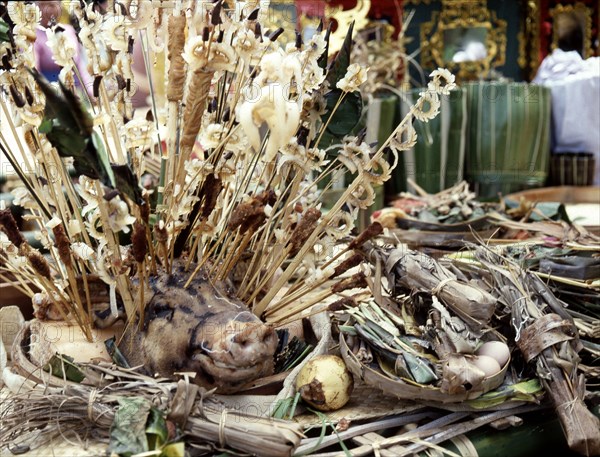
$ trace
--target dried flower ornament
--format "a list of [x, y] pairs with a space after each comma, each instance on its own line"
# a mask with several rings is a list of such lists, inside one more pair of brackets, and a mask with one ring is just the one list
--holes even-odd
[[70, 40], [68, 36], [62, 28], [55, 27], [54, 29], [46, 29], [47, 40], [46, 43], [52, 52], [52, 58], [56, 64], [62, 67], [72, 67], [74, 58], [75, 58], [77, 52], [74, 43]]
[[336, 87], [340, 89], [345, 92], [353, 92], [358, 90], [362, 84], [367, 81], [368, 73], [368, 68], [364, 68], [357, 64], [351, 64], [348, 68], [346, 73], [344, 77], [337, 82]]
[[419, 121], [426, 122], [436, 117], [439, 113], [440, 103], [438, 92], [428, 90], [419, 93], [420, 98], [419, 98], [411, 112]]
[[443, 68], [439, 68], [433, 71], [430, 75], [432, 79], [428, 84], [428, 90], [437, 93], [441, 95], [450, 95], [450, 92], [456, 88], [455, 80], [455, 76], [448, 70]]

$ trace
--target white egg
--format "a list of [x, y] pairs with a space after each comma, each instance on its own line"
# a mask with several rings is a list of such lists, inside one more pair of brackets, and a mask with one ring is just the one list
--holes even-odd
[[497, 361], [493, 358], [489, 356], [481, 355], [483, 356], [477, 356], [473, 358], [472, 363], [478, 368], [484, 372], [486, 378], [494, 375], [499, 372], [500, 372], [501, 368]]
[[476, 352], [477, 355], [482, 356], [488, 356], [494, 358], [502, 368], [507, 363], [510, 357], [510, 352], [508, 346], [504, 343], [500, 341], [491, 341], [483, 344]]

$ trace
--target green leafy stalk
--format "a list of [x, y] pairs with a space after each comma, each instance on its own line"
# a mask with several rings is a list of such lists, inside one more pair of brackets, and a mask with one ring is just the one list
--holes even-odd
[[106, 186], [112, 189], [116, 188], [136, 203], [141, 204], [143, 200], [136, 177], [129, 165], [117, 165], [111, 164], [104, 144], [98, 133], [94, 131], [92, 118], [82, 105], [75, 94], [59, 82], [60, 91], [55, 90], [35, 69], [30, 71], [46, 98], [46, 102], [43, 120], [39, 128], [39, 133], [44, 133], [49, 141], [56, 149], [60, 157], [72, 157], [74, 161], [73, 165], [76, 173], [93, 179], [97, 179]]
[[9, 34], [8, 36], [9, 27], [7, 23], [3, 20], [0, 19], [0, 42], [9, 42]]

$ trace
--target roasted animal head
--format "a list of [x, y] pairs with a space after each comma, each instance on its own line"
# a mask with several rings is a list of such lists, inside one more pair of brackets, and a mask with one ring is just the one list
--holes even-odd
[[277, 346], [277, 335], [273, 328], [265, 324], [242, 303], [227, 293], [224, 285], [211, 283], [205, 275], [197, 275], [188, 288], [183, 288], [189, 276], [178, 266], [171, 275], [163, 274], [151, 279], [142, 330], [133, 329], [126, 332], [119, 348], [131, 365], [142, 365], [148, 373], [169, 377], [178, 372], [196, 372], [194, 382], [207, 388], [215, 388], [222, 393], [233, 393], [245, 384], [260, 377], [272, 374], [275, 350]]

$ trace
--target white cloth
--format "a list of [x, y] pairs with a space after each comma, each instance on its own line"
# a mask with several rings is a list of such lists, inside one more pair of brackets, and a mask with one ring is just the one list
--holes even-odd
[[546, 69], [541, 68], [536, 79], [544, 80], [543, 84], [550, 88], [552, 100], [552, 150], [556, 153], [573, 152], [571, 153], [584, 152], [593, 153], [595, 158], [595, 167], [594, 184], [600, 184], [600, 58], [594, 57], [584, 60], [580, 58], [578, 60], [572, 56], [567, 58], [567, 54], [577, 53], [573, 51], [568, 53], [560, 51], [552, 66], [548, 65]]
[[565, 52], [560, 49], [556, 49], [550, 54], [546, 56], [542, 62], [532, 83], [539, 84], [544, 84], [562, 80], [570, 75], [580, 73], [584, 70], [584, 61], [579, 53], [575, 51], [569, 51]]

